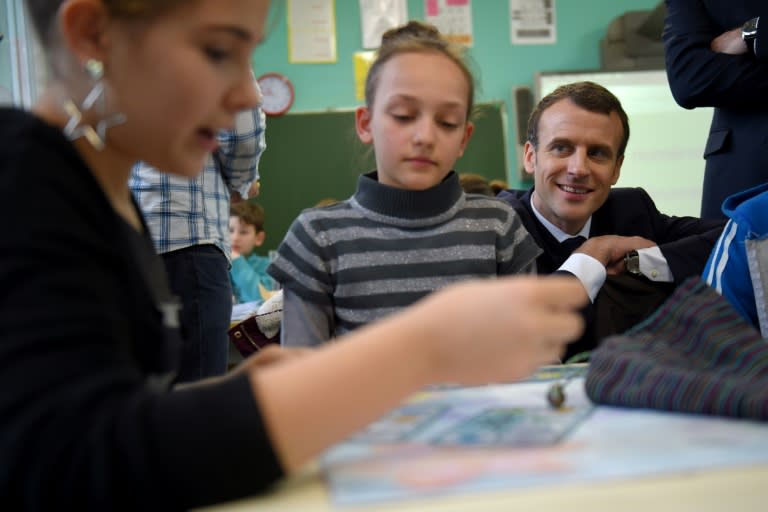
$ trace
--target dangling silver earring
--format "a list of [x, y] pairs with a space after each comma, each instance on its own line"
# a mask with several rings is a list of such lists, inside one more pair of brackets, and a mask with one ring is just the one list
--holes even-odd
[[[64, 109], [69, 116], [68, 121], [63, 130], [68, 139], [73, 141], [83, 136], [96, 150], [100, 151], [104, 149], [106, 132], [111, 127], [124, 123], [126, 119], [125, 115], [121, 113], [106, 114], [105, 88], [103, 80], [103, 64], [95, 59], [89, 59], [85, 65], [85, 69], [94, 85], [79, 106], [70, 99], [65, 100]], [[83, 121], [83, 112], [93, 112], [96, 116], [96, 128]]]

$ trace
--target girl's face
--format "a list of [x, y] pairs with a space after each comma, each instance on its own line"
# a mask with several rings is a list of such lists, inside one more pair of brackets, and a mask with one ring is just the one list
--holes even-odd
[[254, 85], [251, 70], [251, 53], [263, 36], [263, 26], [269, 4], [268, 0], [199, 0], [149, 22], [117, 22], [107, 34], [108, 44], [105, 62], [105, 78], [110, 86], [119, 110], [126, 115], [127, 122], [109, 131], [109, 146], [127, 159], [144, 160], [160, 169], [182, 175], [193, 176], [201, 171], [206, 156], [216, 148], [216, 135], [220, 130], [233, 128], [235, 113], [259, 104], [260, 99]]
[[469, 85], [460, 68], [449, 58], [437, 52], [412, 52], [394, 56], [381, 67], [374, 103], [371, 107], [360, 107], [356, 113], [356, 129], [362, 143], [373, 143], [379, 182], [401, 189], [424, 190], [439, 184], [452, 169], [455, 162], [463, 153], [474, 127], [467, 119]]

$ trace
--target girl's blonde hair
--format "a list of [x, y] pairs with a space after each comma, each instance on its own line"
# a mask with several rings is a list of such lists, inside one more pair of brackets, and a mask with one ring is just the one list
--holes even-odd
[[446, 56], [460, 68], [466, 79], [468, 87], [468, 100], [467, 119], [469, 119], [474, 106], [474, 97], [475, 85], [473, 76], [464, 60], [464, 51], [461, 47], [450, 42], [432, 25], [417, 21], [410, 21], [406, 24], [389, 30], [383, 34], [381, 45], [367, 75], [365, 87], [365, 96], [366, 104], [370, 109], [374, 103], [376, 90], [383, 65], [394, 57], [401, 54], [419, 52], [434, 52]]

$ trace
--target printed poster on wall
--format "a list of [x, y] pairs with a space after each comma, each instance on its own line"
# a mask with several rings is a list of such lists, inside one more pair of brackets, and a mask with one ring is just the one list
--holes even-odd
[[470, 0], [425, 0], [425, 20], [434, 25], [450, 40], [469, 47], [473, 46], [473, 36], [471, 10], [471, 5]]
[[334, 0], [288, 0], [288, 29], [289, 63], [336, 63], [337, 57]]
[[361, 17], [362, 33], [362, 47], [368, 49], [378, 48], [380, 44], [382, 34], [391, 28], [404, 24], [407, 20], [407, 9], [406, 0], [359, 0]]
[[512, 44], [556, 44], [555, 5], [555, 0], [509, 0], [510, 30]]
[[355, 90], [356, 100], [361, 101], [365, 100], [365, 83], [367, 75], [375, 57], [375, 51], [361, 51], [353, 53], [354, 72]]

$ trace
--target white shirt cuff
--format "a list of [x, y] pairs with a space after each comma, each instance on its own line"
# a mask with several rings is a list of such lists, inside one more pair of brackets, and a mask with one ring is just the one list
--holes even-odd
[[580, 280], [593, 303], [598, 293], [605, 281], [607, 273], [605, 267], [596, 259], [584, 253], [573, 253], [561, 266], [558, 270], [570, 272]]
[[673, 277], [666, 260], [658, 246], [638, 250], [640, 272], [650, 280], [658, 282], [673, 282]]

